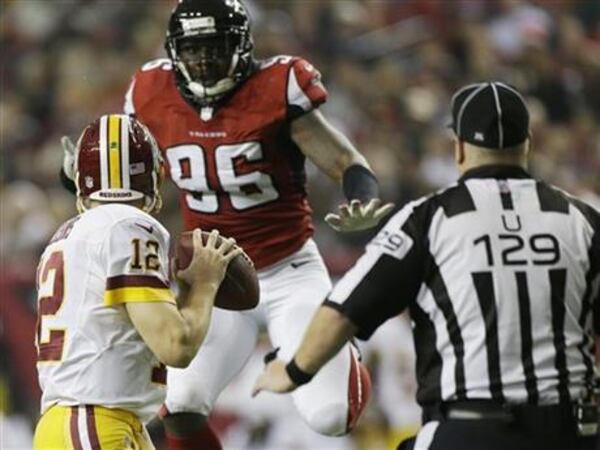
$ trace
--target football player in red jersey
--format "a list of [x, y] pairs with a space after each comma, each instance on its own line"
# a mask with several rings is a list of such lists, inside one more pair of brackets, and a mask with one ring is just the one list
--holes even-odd
[[[259, 274], [262, 302], [254, 311], [236, 312], [215, 309], [206, 342], [188, 369], [169, 369], [167, 398], [163, 414], [170, 449], [219, 449], [220, 444], [205, 422], [219, 394], [244, 365], [254, 347], [261, 324], [266, 324], [272, 342], [283, 358], [290, 358], [301, 340], [306, 326], [320, 304], [313, 299], [324, 299], [332, 286], [312, 235], [311, 210], [306, 199], [304, 163], [306, 157], [341, 186], [349, 203], [340, 206], [339, 214], [329, 214], [325, 220], [338, 231], [357, 231], [375, 226], [394, 206], [380, 204], [377, 181], [366, 161], [345, 136], [331, 126], [318, 110], [328, 95], [315, 68], [302, 58], [285, 55], [259, 61], [252, 57], [253, 46], [247, 12], [239, 0], [180, 0], [170, 18], [166, 47], [169, 58], [148, 62], [135, 74], [126, 96], [125, 111], [144, 122], [156, 137], [163, 152], [171, 180], [178, 186], [185, 228], [218, 229], [222, 234], [234, 237], [254, 262]], [[356, 350], [347, 345], [312, 382], [292, 395], [298, 411], [313, 430], [326, 435], [342, 435], [350, 430], [365, 406], [369, 387], [368, 374], [357, 359]], [[68, 176], [70, 162], [67, 143], [64, 170]]]

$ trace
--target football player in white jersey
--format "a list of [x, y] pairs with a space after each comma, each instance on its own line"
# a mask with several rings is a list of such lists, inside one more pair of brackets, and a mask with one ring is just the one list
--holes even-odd
[[44, 251], [38, 269], [38, 323], [36, 340], [39, 378], [42, 391], [41, 418], [35, 431], [34, 449], [153, 449], [144, 424], [156, 414], [165, 397], [166, 365], [185, 368], [195, 355], [207, 331], [214, 299], [229, 261], [241, 252], [232, 239], [226, 239], [216, 248], [218, 234], [215, 230], [204, 245], [198, 229], [194, 231], [194, 255], [190, 266], [175, 275], [180, 282], [180, 293], [176, 299], [169, 287], [169, 232], [149, 214], [160, 208], [161, 157], [156, 142], [146, 127], [134, 118], [123, 115], [106, 115], [87, 126], [79, 139], [76, 151], [77, 206], [81, 214], [62, 225]]

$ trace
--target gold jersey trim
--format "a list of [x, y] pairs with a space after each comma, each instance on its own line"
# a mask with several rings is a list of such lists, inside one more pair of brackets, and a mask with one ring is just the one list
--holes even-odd
[[175, 304], [176, 302], [171, 289], [146, 287], [124, 287], [121, 288], [106, 290], [104, 294], [104, 304], [110, 306], [127, 303], [163, 302], [171, 303]]

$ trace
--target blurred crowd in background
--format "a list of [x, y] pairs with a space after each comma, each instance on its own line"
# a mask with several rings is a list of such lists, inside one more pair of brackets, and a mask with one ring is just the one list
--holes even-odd
[[[303, 56], [321, 71], [331, 99], [321, 108], [334, 125], [347, 134], [372, 165], [381, 182], [383, 197], [400, 205], [453, 181], [457, 176], [447, 124], [449, 99], [456, 88], [470, 82], [499, 78], [524, 92], [530, 109], [533, 140], [531, 172], [600, 207], [600, 2], [593, 0], [249, 0], [257, 58], [283, 54]], [[0, 15], [1, 62], [0, 67], [0, 441], [4, 448], [30, 448], [32, 426], [37, 418], [39, 389], [34, 368], [33, 338], [35, 297], [34, 273], [37, 260], [50, 235], [65, 220], [76, 213], [74, 198], [60, 186], [58, 175], [62, 158], [60, 136], [67, 134], [76, 138], [82, 127], [101, 114], [121, 111], [125, 92], [132, 73], [146, 61], [165, 55], [162, 47], [172, 0], [2, 0]], [[408, 320], [402, 317], [390, 322], [362, 349], [373, 371], [374, 398], [360, 426], [349, 438], [321, 440], [303, 425], [286, 398], [249, 398], [250, 385], [260, 368], [262, 355], [270, 348], [263, 342], [246, 370], [222, 396], [213, 419], [229, 449], [322, 449], [375, 450], [391, 448], [398, 438], [417, 429], [420, 418], [414, 397], [413, 353]], [[309, 165], [309, 195], [314, 211], [316, 237], [334, 279], [343, 273], [358, 257], [369, 233], [343, 237], [327, 227], [321, 218], [343, 201], [340, 189]], [[165, 207], [159, 218], [175, 233], [180, 230], [179, 213], [172, 189], [167, 188]], [[159, 426], [152, 427], [160, 441]]]

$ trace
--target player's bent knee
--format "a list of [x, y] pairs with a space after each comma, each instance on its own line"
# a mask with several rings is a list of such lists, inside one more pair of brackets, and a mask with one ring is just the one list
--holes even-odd
[[310, 403], [309, 407], [305, 402], [302, 407], [298, 402], [296, 404], [300, 413], [311, 428], [318, 433], [329, 436], [340, 436], [349, 432], [355, 427], [357, 422], [365, 410], [371, 396], [371, 381], [369, 373], [366, 367], [353, 352], [351, 360], [351, 364], [348, 382], [347, 402], [324, 403], [318, 404]]
[[176, 436], [185, 436], [196, 433], [200, 429], [203, 427], [207, 420], [207, 417], [201, 414], [195, 413], [176, 413], [172, 414], [167, 412], [165, 415], [161, 409], [161, 417], [164, 425], [167, 432]]
[[348, 405], [341, 403], [334, 403], [332, 404], [325, 404], [307, 414], [303, 414], [305, 420], [311, 429], [320, 434], [330, 436], [340, 436], [346, 434], [348, 431]]
[[[203, 386], [198, 383], [192, 383], [187, 379], [168, 379], [167, 383], [169, 386], [165, 403], [165, 407], [169, 414], [184, 413], [191, 413], [204, 416], [209, 416], [213, 407], [216, 395], [211, 394], [208, 389], [203, 389]], [[163, 412], [162, 416], [166, 415]]]

